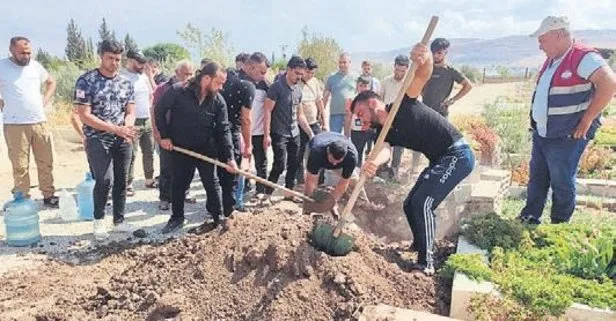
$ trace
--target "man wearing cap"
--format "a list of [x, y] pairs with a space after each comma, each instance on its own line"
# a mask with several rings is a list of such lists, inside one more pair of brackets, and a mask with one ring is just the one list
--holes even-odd
[[606, 62], [595, 49], [578, 42], [571, 37], [568, 18], [549, 16], [543, 20], [538, 30], [530, 36], [538, 38], [540, 49], [545, 52], [547, 58], [539, 73], [530, 113], [533, 141], [530, 164], [530, 179], [528, 185], [528, 195], [526, 205], [521, 212], [520, 219], [525, 223], [539, 224], [546, 200], [548, 189], [552, 189], [551, 223], [560, 223], [569, 222], [575, 207], [576, 188], [575, 184], [577, 167], [581, 156], [590, 139], [594, 138], [596, 132], [600, 125], [601, 112], [609, 102], [616, 90], [616, 77]]
[[[269, 89], [264, 104], [264, 133], [263, 146], [266, 150], [271, 144], [274, 154], [274, 162], [268, 180], [276, 184], [286, 166], [285, 186], [290, 189], [294, 189], [299, 160], [300, 126], [311, 139], [314, 135], [300, 107], [302, 92], [299, 84], [306, 67], [305, 61], [300, 56], [294, 56], [288, 61], [286, 74], [272, 85]], [[269, 186], [266, 190], [267, 194], [271, 195], [273, 191]], [[293, 198], [289, 195], [285, 195], [289, 199]]]
[[128, 58], [127, 64], [127, 68], [122, 71], [121, 75], [130, 80], [133, 85], [136, 112], [135, 127], [136, 132], [133, 144], [134, 151], [133, 151], [129, 168], [127, 186], [127, 196], [134, 196], [134, 190], [133, 184], [134, 176], [134, 165], [136, 154], [140, 146], [142, 153], [142, 160], [145, 179], [145, 187], [150, 188], [156, 188], [157, 184], [153, 178], [154, 170], [153, 166], [154, 146], [154, 142], [152, 126], [150, 118], [150, 111], [152, 103], [153, 91], [148, 76], [144, 73], [147, 62], [147, 58], [139, 51], [128, 50], [126, 57]]

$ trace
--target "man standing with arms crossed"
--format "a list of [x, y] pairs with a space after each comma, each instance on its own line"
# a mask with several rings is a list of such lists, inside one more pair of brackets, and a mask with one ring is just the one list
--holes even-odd
[[550, 17], [543, 19], [540, 28], [531, 36], [538, 37], [538, 41], [547, 58], [539, 74], [536, 88], [533, 96], [530, 116], [533, 132], [532, 137], [533, 141], [530, 164], [530, 175], [527, 202], [520, 215], [520, 220], [527, 223], [539, 224], [546, 200], [548, 189], [552, 187], [551, 223], [564, 223], [569, 221], [575, 208], [576, 186], [575, 188], [576, 174], [580, 158], [589, 141], [594, 138], [596, 132], [600, 125], [601, 112], [607, 105], [616, 91], [616, 77], [611, 69], [596, 50], [573, 40], [567, 17]]
[[[425, 168], [404, 202], [404, 211], [414, 237], [413, 248], [418, 251], [418, 258], [414, 268], [420, 270], [429, 275], [434, 273], [435, 210], [445, 197], [466, 177], [470, 174], [474, 166], [475, 159], [470, 147], [464, 140], [461, 133], [443, 117], [417, 99], [432, 72], [432, 57], [426, 45], [418, 44], [412, 49], [411, 58], [418, 66], [413, 80], [408, 88], [386, 137], [383, 148], [378, 153], [374, 160], [366, 160], [362, 170], [369, 177], [374, 176], [379, 166], [385, 164], [391, 156], [391, 146], [400, 146], [422, 152], [430, 161], [430, 166]], [[351, 106], [352, 112], [360, 118], [365, 128], [372, 127], [379, 133], [389, 114], [391, 105], [385, 105], [378, 95], [370, 90], [359, 94], [354, 100]]]
[[342, 133], [344, 127], [345, 115], [345, 104], [347, 99], [352, 98], [355, 94], [356, 77], [350, 73], [351, 63], [351, 59], [349, 53], [343, 53], [339, 56], [338, 67], [338, 71], [330, 76], [327, 80], [323, 96], [323, 104], [326, 109], [328, 102], [331, 96], [331, 102], [329, 106], [329, 129], [333, 132]]
[[[49, 103], [55, 91], [56, 82], [38, 62], [31, 59], [32, 50], [30, 41], [24, 37], [15, 37], [10, 40], [10, 49], [11, 57], [0, 60], [0, 92], [4, 125], [3, 129], [8, 151], [8, 155], [12, 165], [14, 185], [12, 192], [22, 192], [25, 196], [29, 196], [30, 187], [29, 164], [31, 149], [33, 153], [38, 171], [39, 186], [44, 198], [43, 202], [46, 207], [58, 208], [58, 199], [54, 194], [52, 137], [47, 124], [44, 109]], [[44, 88], [44, 92], [41, 96], [41, 84]]]
[[86, 152], [90, 166], [96, 181], [93, 193], [94, 201], [94, 235], [97, 240], [104, 240], [108, 235], [104, 221], [105, 209], [112, 181], [113, 221], [116, 231], [125, 232], [131, 232], [135, 229], [124, 221], [126, 198], [127, 177], [133, 148], [131, 144], [135, 136], [134, 124], [135, 116], [134, 89], [131, 81], [118, 74], [123, 52], [123, 46], [117, 41], [104, 40], [100, 45], [99, 52], [101, 59], [100, 67], [85, 73], [76, 82], [74, 97], [74, 103], [83, 126], [83, 131], [86, 137]]

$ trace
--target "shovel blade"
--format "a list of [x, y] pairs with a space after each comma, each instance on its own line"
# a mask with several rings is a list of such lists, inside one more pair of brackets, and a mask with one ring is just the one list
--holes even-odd
[[334, 238], [333, 233], [335, 226], [323, 223], [316, 224], [311, 233], [311, 240], [313, 245], [318, 249], [332, 256], [344, 256], [352, 251], [354, 244], [354, 239], [349, 235], [343, 233]]
[[303, 208], [304, 212], [313, 213], [327, 213], [331, 211], [334, 207], [336, 202], [334, 198], [327, 190], [318, 189], [312, 194], [312, 199], [314, 199], [314, 202], [308, 201], [304, 201]]

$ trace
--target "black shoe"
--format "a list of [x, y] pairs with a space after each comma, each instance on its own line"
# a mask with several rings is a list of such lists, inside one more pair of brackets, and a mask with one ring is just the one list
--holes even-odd
[[49, 208], [59, 208], [59, 198], [56, 196], [52, 196], [48, 198], [45, 198], [43, 201], [44, 206], [48, 207]]
[[519, 216], [518, 219], [520, 222], [524, 224], [537, 225], [541, 224], [541, 221], [531, 216]]
[[202, 224], [190, 230], [189, 233], [198, 234], [203, 234], [211, 232], [218, 228], [221, 224], [220, 220], [216, 220], [214, 221], [209, 221]]
[[160, 201], [158, 206], [159, 210], [164, 211], [168, 211], [170, 208], [170, 202], [168, 201]]
[[166, 225], [162, 230], [162, 234], [167, 234], [173, 232], [182, 228], [184, 224], [184, 219], [182, 218], [171, 218]]

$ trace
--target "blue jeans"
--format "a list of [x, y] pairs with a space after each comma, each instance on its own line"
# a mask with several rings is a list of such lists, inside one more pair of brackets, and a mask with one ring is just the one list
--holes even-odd
[[424, 264], [429, 268], [433, 268], [434, 261], [435, 223], [435, 215], [434, 211], [446, 196], [465, 178], [472, 172], [475, 164], [475, 157], [469, 145], [462, 138], [450, 147], [445, 155], [430, 163], [428, 167], [423, 170], [404, 202], [404, 211], [414, 237], [413, 246], [418, 252], [418, 263]]
[[553, 192], [552, 197], [551, 219], [553, 223], [569, 222], [574, 210], [576, 189], [575, 183], [577, 168], [582, 154], [589, 141], [570, 138], [547, 139], [540, 136], [535, 132], [533, 136], [533, 144], [530, 163], [530, 176], [528, 186], [528, 195], [526, 205], [521, 213], [521, 217], [529, 219], [531, 223], [539, 223], [546, 201], [548, 190], [551, 186]]
[[330, 129], [329, 127], [330, 132], [341, 133], [343, 129], [345, 116], [344, 114], [339, 114], [337, 115], [330, 115], [329, 124]]

